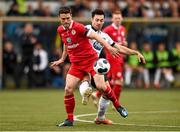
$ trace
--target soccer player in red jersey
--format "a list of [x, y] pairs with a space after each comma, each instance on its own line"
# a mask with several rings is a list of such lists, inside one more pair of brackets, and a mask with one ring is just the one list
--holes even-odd
[[108, 99], [112, 101], [114, 106], [121, 116], [127, 116], [125, 115], [124, 114], [124, 108], [120, 105], [118, 100], [116, 98], [114, 93], [109, 86], [106, 85], [104, 80], [104, 76], [102, 75], [96, 74], [94, 70], [93, 71], [93, 66], [94, 62], [98, 59], [98, 56], [96, 52], [91, 45], [88, 38], [93, 39], [94, 39], [101, 43], [112, 55], [117, 56], [119, 55], [119, 50], [111, 46], [103, 39], [93, 31], [87, 29], [81, 24], [72, 20], [72, 16], [71, 11], [69, 7], [61, 7], [59, 11], [59, 20], [61, 24], [61, 26], [59, 26], [57, 30], [64, 44], [63, 54], [62, 55], [60, 59], [51, 63], [51, 67], [58, 65], [64, 62], [64, 61], [68, 54], [71, 64], [71, 66], [66, 77], [65, 95], [64, 100], [65, 107], [67, 115], [67, 119], [63, 122], [58, 125], [59, 127], [66, 126], [73, 126], [73, 120], [74, 122], [73, 116], [75, 105], [75, 100], [73, 92], [83, 78], [88, 72], [92, 75], [96, 85], [97, 89], [102, 91], [103, 95], [104, 96]]
[[[112, 88], [115, 94], [117, 99], [119, 100], [122, 87], [123, 81], [124, 57], [124, 55], [121, 55], [116, 58], [115, 58], [107, 52], [106, 53], [106, 57], [110, 63], [111, 67], [110, 71], [108, 75], [109, 78], [113, 80], [110, 81], [112, 85]], [[116, 11], [112, 13], [112, 24], [106, 27], [105, 27], [103, 31], [109, 35], [112, 39], [114, 41], [125, 46], [127, 45], [127, 42], [125, 36], [126, 32], [125, 27], [121, 25], [123, 18], [120, 11]]]

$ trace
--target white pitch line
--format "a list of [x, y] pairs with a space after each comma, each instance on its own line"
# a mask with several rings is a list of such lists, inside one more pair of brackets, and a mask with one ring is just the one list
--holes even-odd
[[[153, 125], [152, 123], [152, 125], [148, 124], [140, 124], [126, 123], [112, 123], [115, 124], [119, 125], [132, 126], [147, 127], [159, 127], [174, 128], [180, 128], [180, 126], [176, 126], [162, 125], [157, 124]], [[75, 118], [76, 121], [90, 123], [94, 123], [94, 121], [79, 119], [80, 117], [84, 117], [97, 115], [97, 113], [92, 113], [90, 114], [86, 114], [76, 115]], [[153, 113], [151, 114], [160, 113], [176, 113], [180, 112], [180, 111], [145, 111], [141, 112], [130, 112], [128, 113], [135, 114], [142, 113], [146, 114], [145, 113], [149, 114]], [[106, 113], [109, 114], [113, 114], [111, 113]]]

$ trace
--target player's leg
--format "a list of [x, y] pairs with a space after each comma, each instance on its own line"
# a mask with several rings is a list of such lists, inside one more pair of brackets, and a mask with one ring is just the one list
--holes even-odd
[[[105, 117], [105, 113], [107, 110], [110, 103], [110, 100], [105, 98], [102, 96], [101, 96], [99, 100], [98, 110], [97, 117], [95, 119], [95, 123], [98, 124], [104, 124], [111, 125], [112, 123], [113, 122]], [[106, 85], [109, 85], [108, 81], [106, 81]]]
[[58, 125], [58, 126], [62, 127], [63, 126], [73, 126], [74, 116], [73, 114], [75, 106], [75, 100], [73, 92], [74, 90], [78, 85], [80, 81], [80, 78], [74, 76], [70, 74], [67, 74], [66, 79], [65, 91], [64, 102], [67, 115], [67, 119], [63, 122]]
[[91, 78], [90, 80], [90, 77], [88, 73], [83, 79], [80, 84], [79, 87], [79, 91], [82, 97], [82, 103], [83, 105], [87, 105], [89, 98], [90, 97], [92, 93], [92, 89], [89, 82], [90, 82]]
[[93, 101], [94, 106], [97, 108], [98, 108], [99, 100], [102, 94], [101, 92], [97, 90], [98, 91], [93, 92], [91, 96]]
[[112, 88], [115, 94], [117, 99], [119, 100], [122, 89], [123, 81], [123, 70], [124, 64], [122, 63], [115, 63], [117, 64], [112, 64], [111, 71], [112, 69], [112, 78], [111, 76], [113, 83], [113, 84]]
[[110, 86], [107, 86], [105, 82], [104, 77], [103, 75], [96, 74], [93, 76], [97, 89], [99, 89], [102, 93], [103, 91], [103, 96], [112, 101], [114, 106], [118, 112], [119, 112], [121, 116], [126, 117], [128, 114], [126, 110], [121, 106], [118, 100], [117, 100], [115, 95], [113, 91]]
[[[100, 91], [96, 90], [96, 91], [92, 93], [91, 98], [92, 96], [93, 103], [96, 108], [98, 108], [99, 100], [102, 94]], [[96, 88], [96, 85], [93, 78], [92, 77], [91, 82], [92, 87]]]

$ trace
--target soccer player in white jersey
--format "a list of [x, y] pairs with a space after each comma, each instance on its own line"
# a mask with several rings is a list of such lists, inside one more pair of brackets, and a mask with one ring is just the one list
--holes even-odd
[[[145, 59], [144, 58], [138, 51], [132, 50], [128, 48], [114, 43], [114, 41], [105, 33], [101, 31], [104, 21], [105, 15], [102, 9], [95, 9], [92, 13], [92, 17], [91, 19], [92, 25], [87, 25], [86, 28], [91, 29], [92, 29], [104, 39], [112, 46], [119, 49], [123, 54], [127, 54], [128, 55], [132, 54], [136, 54], [140, 61], [142, 60], [143, 63], [145, 63]], [[112, 124], [112, 121], [105, 118], [105, 113], [110, 102], [109, 101], [109, 100], [102, 96], [101, 97], [99, 101], [98, 112], [96, 119], [95, 117], [95, 123], [98, 124]], [[79, 87], [80, 93], [82, 96], [82, 102], [85, 106], [87, 104], [88, 98], [91, 94], [92, 93], [92, 89], [90, 86], [90, 77], [87, 75], [82, 82]], [[90, 41], [94, 49], [97, 53], [100, 56], [103, 46], [95, 40], [91, 39]], [[128, 114], [125, 108], [124, 111], [124, 116], [122, 117], [126, 117]], [[106, 85], [109, 85], [109, 83], [106, 77], [105, 76]], [[93, 85], [95, 87], [96, 87], [94, 83]]]

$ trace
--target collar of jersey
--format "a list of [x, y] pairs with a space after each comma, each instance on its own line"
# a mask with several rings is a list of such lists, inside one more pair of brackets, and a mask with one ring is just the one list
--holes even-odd
[[112, 25], [116, 30], [119, 29], [113, 22]]
[[91, 24], [92, 29], [96, 32], [99, 30], [96, 30]]

